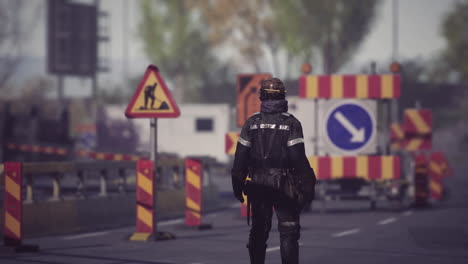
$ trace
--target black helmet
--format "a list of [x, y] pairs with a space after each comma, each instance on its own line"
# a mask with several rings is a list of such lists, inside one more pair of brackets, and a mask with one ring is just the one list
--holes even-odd
[[286, 91], [285, 87], [283, 83], [280, 79], [276, 78], [270, 78], [265, 80], [264, 80], [261, 85], [260, 92], [260, 99], [261, 101], [270, 100], [280, 100], [285, 99], [285, 95]]

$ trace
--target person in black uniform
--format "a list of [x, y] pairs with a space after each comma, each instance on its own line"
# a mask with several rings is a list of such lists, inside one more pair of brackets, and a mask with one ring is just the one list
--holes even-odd
[[[261, 112], [256, 113], [245, 122], [238, 140], [232, 172], [232, 183], [234, 194], [240, 202], [245, 202], [241, 193], [245, 193], [252, 208], [252, 224], [247, 246], [252, 264], [264, 264], [267, 242], [272, 223], [273, 207], [278, 219], [278, 229], [280, 233], [280, 245], [282, 264], [298, 264], [299, 247], [298, 242], [300, 235], [300, 213], [304, 205], [312, 199], [313, 193], [307, 194], [307, 202], [300, 203], [284, 193], [285, 177], [289, 177], [291, 171], [304, 174], [313, 178], [313, 187], [315, 183], [315, 176], [305, 154], [304, 142], [301, 122], [288, 112], [288, 103], [285, 99], [286, 90], [281, 80], [276, 77], [263, 81], [260, 91]], [[251, 178], [246, 181], [247, 175]]]

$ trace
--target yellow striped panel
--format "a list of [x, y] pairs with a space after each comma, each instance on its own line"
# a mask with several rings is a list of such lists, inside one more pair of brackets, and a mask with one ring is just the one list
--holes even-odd
[[318, 171], [318, 157], [316, 156], [312, 156], [308, 157], [308, 160], [310, 165], [314, 170], [316, 174]]
[[0, 164], [0, 175], [3, 174], [4, 169], [4, 165], [2, 164]]
[[442, 175], [442, 167], [438, 164], [435, 162], [430, 162], [429, 166], [431, 171], [437, 174], [438, 175]]
[[198, 204], [194, 201], [188, 197], [186, 197], [186, 205], [188, 208], [197, 212], [200, 212], [201, 210], [200, 205]]
[[394, 150], [395, 151], [400, 149], [400, 143], [398, 142], [394, 142], [390, 144], [390, 145], [391, 150]]
[[409, 151], [412, 151], [419, 150], [420, 147], [423, 142], [423, 139], [415, 138], [413, 139], [411, 139], [408, 144], [407, 144], [405, 149]]
[[368, 170], [368, 157], [366, 156], [357, 156], [356, 161], [357, 159], [356, 170], [358, 178], [369, 179]]
[[147, 241], [151, 235], [153, 233], [137, 233], [139, 232], [135, 233], [129, 238], [129, 240], [134, 241]]
[[143, 207], [139, 205], [137, 205], [137, 219], [141, 220], [144, 223], [148, 226], [152, 228], [153, 226], [153, 217], [152, 213]]
[[5, 212], [5, 224], [6, 228], [12, 232], [19, 238], [21, 237], [20, 232], [20, 222], [7, 212]]
[[334, 156], [330, 158], [331, 164], [331, 178], [333, 179], [337, 179], [343, 177], [343, 157], [338, 156]]
[[236, 151], [238, 138], [239, 137], [237, 132], [229, 132], [228, 135], [232, 143], [232, 145], [228, 152], [228, 154], [234, 155]]
[[404, 133], [400, 125], [398, 124], [393, 124], [392, 123], [391, 128], [397, 137], [397, 138], [402, 139], [404, 138]]
[[442, 188], [441, 184], [435, 181], [430, 181], [430, 189], [435, 192], [439, 194], [443, 193], [442, 192]]
[[199, 189], [201, 188], [201, 176], [196, 174], [195, 172], [190, 169], [187, 169], [187, 182], [196, 188]]
[[103, 153], [97, 153], [96, 155], [96, 159], [102, 160], [105, 159], [105, 154]]
[[394, 158], [391, 156], [383, 156], [381, 157], [382, 161], [381, 165], [382, 163], [381, 170], [382, 168], [381, 176], [382, 174], [382, 179], [393, 179], [394, 172], [393, 161]]
[[359, 98], [368, 98], [368, 76], [366, 75], [357, 75], [356, 78], [356, 97]]
[[200, 217], [201, 219], [201, 214], [196, 212], [191, 211], [188, 213], [190, 213], [194, 216], [199, 219]]
[[147, 193], [152, 196], [153, 194], [153, 184], [151, 180], [146, 177], [143, 173], [139, 172], [137, 174], [138, 180], [137, 178], [138, 186], [138, 187], [145, 191]]
[[381, 75], [381, 98], [393, 98], [394, 94], [393, 83], [394, 78], [393, 75]]
[[119, 160], [123, 160], [123, 155], [121, 154], [115, 154], [114, 156], [114, 160], [121, 161]]
[[418, 132], [423, 133], [427, 133], [431, 132], [431, 129], [426, 122], [422, 117], [419, 112], [418, 110], [406, 110], [406, 113], [413, 123], [418, 131]]
[[331, 80], [331, 98], [343, 98], [343, 76], [341, 75], [332, 75]]
[[316, 76], [308, 75], [306, 81], [306, 98], [318, 98], [318, 76]]
[[16, 200], [20, 201], [21, 199], [21, 189], [19, 185], [9, 177], [7, 176], [5, 179], [5, 191], [11, 194]]

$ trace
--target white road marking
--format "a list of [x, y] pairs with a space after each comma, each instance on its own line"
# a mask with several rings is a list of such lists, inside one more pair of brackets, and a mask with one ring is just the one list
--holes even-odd
[[412, 215], [413, 212], [411, 211], [407, 211], [403, 213], [404, 216], [408, 216]]
[[354, 229], [353, 229], [337, 233], [333, 234], [332, 233], [332, 237], [341, 237], [350, 235], [358, 233], [362, 230], [358, 228]]
[[378, 222], [378, 225], [384, 225], [389, 224], [396, 221], [397, 219], [394, 217], [390, 217], [392, 218], [389, 218], [382, 220]]
[[183, 223], [183, 219], [181, 217], [180, 219], [176, 219], [172, 220], [164, 221], [158, 223], [157, 226], [167, 226], [176, 224]]
[[[266, 252], [271, 252], [275, 251], [280, 250], [280, 246], [276, 246], [278, 247], [274, 247], [268, 248], [267, 247]], [[299, 246], [303, 246], [305, 244], [299, 243]]]
[[83, 234], [70, 236], [63, 237], [64, 240], [72, 240], [84, 238], [98, 236], [104, 235], [109, 233], [111, 232], [105, 231], [101, 232], [87, 233]]

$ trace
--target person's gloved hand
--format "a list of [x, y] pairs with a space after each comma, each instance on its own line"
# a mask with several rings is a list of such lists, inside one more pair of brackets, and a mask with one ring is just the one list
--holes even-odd
[[233, 190], [235, 197], [242, 203], [244, 202], [243, 193], [242, 195], [244, 187], [244, 183], [238, 180], [235, 180], [234, 177], [232, 181]]

